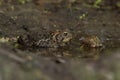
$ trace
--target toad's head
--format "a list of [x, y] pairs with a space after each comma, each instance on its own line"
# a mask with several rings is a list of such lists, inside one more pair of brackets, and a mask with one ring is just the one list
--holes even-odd
[[69, 42], [72, 38], [72, 34], [71, 33], [67, 31], [63, 31], [63, 32], [58, 31], [54, 33], [53, 38], [54, 41], [60, 43], [65, 43]]

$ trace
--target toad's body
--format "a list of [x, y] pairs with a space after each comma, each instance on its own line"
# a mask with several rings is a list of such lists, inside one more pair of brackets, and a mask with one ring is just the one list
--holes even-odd
[[18, 39], [18, 43], [21, 45], [28, 47], [32, 47], [45, 48], [54, 48], [58, 47], [65, 46], [65, 44], [69, 42], [72, 38], [72, 34], [68, 32], [64, 31], [64, 32], [57, 31], [53, 33], [31, 33], [24, 35], [20, 36]]

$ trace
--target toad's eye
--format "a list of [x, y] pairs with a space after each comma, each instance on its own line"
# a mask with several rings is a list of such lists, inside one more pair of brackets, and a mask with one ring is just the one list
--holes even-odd
[[66, 36], [69, 34], [66, 32], [64, 32], [63, 35]]

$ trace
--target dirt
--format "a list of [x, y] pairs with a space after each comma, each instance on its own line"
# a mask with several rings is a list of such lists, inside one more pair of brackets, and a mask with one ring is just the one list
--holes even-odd
[[[105, 2], [100, 4], [98, 9], [94, 5], [94, 1], [85, 0], [81, 0], [81, 2], [65, 2], [65, 4], [58, 2], [60, 3], [54, 3], [54, 4], [48, 1], [50, 3], [38, 4], [34, 3], [34, 1], [29, 1], [24, 3], [20, 3], [16, 0], [17, 1], [11, 0], [7, 2], [3, 0], [1, 0], [2, 4], [0, 6], [0, 62], [0, 80], [35, 80], [33, 79], [40, 80], [91, 80], [95, 79], [99, 80], [111, 80], [106, 76], [102, 75], [102, 73], [109, 73], [109, 75], [107, 76], [117, 73], [114, 71], [119, 70], [119, 61], [118, 61], [120, 58], [116, 56], [118, 56], [120, 52], [120, 17], [120, 7], [116, 5], [116, 3], [113, 5], [110, 4]], [[29, 50], [28, 48], [20, 49], [18, 46], [20, 45], [15, 41], [20, 35], [29, 34], [35, 32], [43, 33], [44, 34], [57, 31], [58, 30], [63, 31], [68, 30], [73, 36], [67, 47], [57, 48], [42, 48]], [[86, 37], [87, 36], [97, 36], [100, 40], [101, 41], [103, 46], [98, 48], [85, 48], [81, 45], [80, 40], [82, 37]], [[116, 80], [120, 79], [119, 77], [116, 77]], [[33, 36], [38, 37], [35, 33]], [[114, 64], [110, 63], [113, 61]], [[5, 39], [9, 39], [8, 41]], [[110, 79], [113, 80], [115, 79]]]

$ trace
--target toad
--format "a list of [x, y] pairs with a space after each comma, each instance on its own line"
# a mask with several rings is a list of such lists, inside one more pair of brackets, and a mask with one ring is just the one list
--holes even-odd
[[38, 48], [56, 48], [66, 46], [68, 42], [72, 39], [72, 34], [70, 32], [66, 31], [54, 31], [56, 32], [48, 33], [38, 33], [40, 32], [34, 33], [30, 33], [19, 36], [18, 40], [17, 41], [19, 44], [25, 47], [30, 47], [35, 48], [33, 47]]

